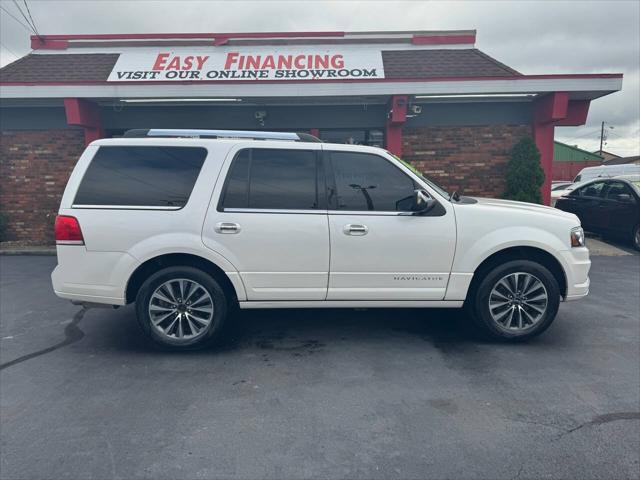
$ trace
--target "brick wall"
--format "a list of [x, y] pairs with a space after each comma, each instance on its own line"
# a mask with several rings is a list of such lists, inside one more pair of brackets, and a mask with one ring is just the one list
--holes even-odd
[[501, 196], [505, 188], [505, 180], [506, 166], [511, 148], [522, 138], [531, 135], [531, 125], [491, 125], [489, 126], [446, 126], [411, 128], [403, 130], [403, 159], [410, 162], [419, 170], [450, 191], [462, 189], [465, 195], [496, 197]]
[[80, 128], [60, 130], [25, 131], [0, 131], [0, 215], [4, 216], [7, 225], [3, 240], [14, 241], [24, 244], [42, 245], [53, 243], [53, 224], [67, 180], [84, 147], [84, 133]]
[[[15, 241], [25, 244], [53, 244], [53, 223], [67, 179], [84, 148], [84, 133], [80, 128], [42, 131], [0, 131], [0, 214], [6, 218], [7, 226], [4, 240]], [[491, 126], [444, 126], [403, 129], [403, 158], [411, 162], [421, 171], [449, 190], [463, 189], [465, 194], [483, 196], [500, 196], [504, 190], [504, 175], [510, 149], [521, 138], [531, 134], [531, 127], [527, 125], [495, 125]]]

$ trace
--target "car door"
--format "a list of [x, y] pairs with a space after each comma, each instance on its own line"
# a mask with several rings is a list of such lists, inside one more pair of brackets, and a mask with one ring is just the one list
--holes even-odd
[[329, 222], [331, 253], [328, 300], [442, 300], [445, 294], [454, 254], [456, 239], [456, 231], [453, 207], [441, 199], [440, 203], [426, 215], [412, 215], [408, 210], [416, 188], [422, 187], [390, 159], [378, 154], [351, 150], [329, 149], [325, 153], [330, 188], [329, 203]]
[[599, 214], [598, 207], [603, 197], [605, 185], [605, 181], [594, 181], [574, 190], [571, 194], [566, 197], [567, 201], [563, 203], [563, 209], [577, 215], [580, 219], [583, 227], [587, 230], [598, 230], [598, 226], [602, 223], [598, 216]]
[[637, 220], [639, 206], [635, 196], [630, 187], [623, 182], [611, 180], [609, 184], [605, 197], [601, 204], [603, 229], [611, 233], [622, 235], [626, 235], [631, 232]]
[[327, 289], [329, 261], [329, 239], [324, 176], [319, 144], [293, 144], [285, 148], [236, 148], [231, 151], [223, 167], [224, 183], [218, 181], [203, 229], [203, 243], [224, 256], [238, 269], [249, 301], [288, 300], [325, 300]]

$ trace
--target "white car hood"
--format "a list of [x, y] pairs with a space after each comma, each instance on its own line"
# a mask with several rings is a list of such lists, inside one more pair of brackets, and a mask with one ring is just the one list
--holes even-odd
[[524, 202], [489, 198], [481, 198], [473, 197], [478, 203], [489, 206], [493, 206], [513, 210], [527, 211], [557, 216], [569, 219], [574, 219], [578, 218], [574, 214], [557, 209], [553, 207]]

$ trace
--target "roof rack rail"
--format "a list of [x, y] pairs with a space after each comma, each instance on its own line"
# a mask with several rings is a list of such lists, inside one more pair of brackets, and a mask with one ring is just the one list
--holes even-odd
[[321, 140], [314, 136], [306, 133], [280, 132], [256, 131], [230, 130], [214, 130], [192, 129], [131, 129], [124, 133], [124, 138], [140, 138], [155, 137], [178, 138], [237, 138], [263, 140], [279, 140], [309, 142], [321, 142]]

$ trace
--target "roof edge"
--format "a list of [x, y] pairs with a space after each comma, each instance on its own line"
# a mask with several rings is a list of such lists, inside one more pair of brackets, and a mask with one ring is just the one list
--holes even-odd
[[593, 152], [588, 151], [575, 146], [564, 143], [557, 140], [554, 140], [554, 144], [558, 144], [570, 149], [583, 153], [585, 153], [591, 156], [595, 156], [603, 160], [605, 158]]
[[479, 55], [495, 64], [506, 71], [516, 76], [520, 76], [524, 75], [520, 72], [507, 65], [484, 52], [476, 48], [474, 50], [478, 56]]
[[72, 42], [93, 41], [104, 42], [125, 40], [133, 42], [147, 40], [211, 40], [213, 45], [223, 45], [232, 40], [244, 39], [263, 40], [267, 45], [269, 40], [282, 39], [327, 39], [364, 40], [374, 38], [384, 41], [405, 40], [417, 45], [471, 44], [475, 44], [476, 30], [461, 30], [439, 31], [363, 31], [355, 32], [333, 31], [273, 32], [251, 32], [159, 33], [111, 34], [69, 34], [35, 35], [30, 36], [32, 49], [67, 49]]
[[[373, 83], [422, 82], [457, 81], [512, 81], [535, 80], [572, 79], [598, 79], [623, 78], [623, 73], [589, 73], [585, 74], [555, 74], [533, 75], [498, 76], [452, 77], [412, 77], [365, 79], [322, 79], [310, 81], [306, 80], [264, 80], [259, 83], [301, 83]], [[196, 83], [200, 84], [215, 83], [255, 83], [255, 80], [214, 80], [208, 81], [204, 80], [196, 81], [130, 81], [110, 82], [106, 80], [93, 80], [91, 81], [76, 81], [62, 82], [58, 81], [42, 82], [4, 82], [0, 81], [0, 85], [10, 86], [33, 85], [85, 85], [150, 84], [185, 84]]]

